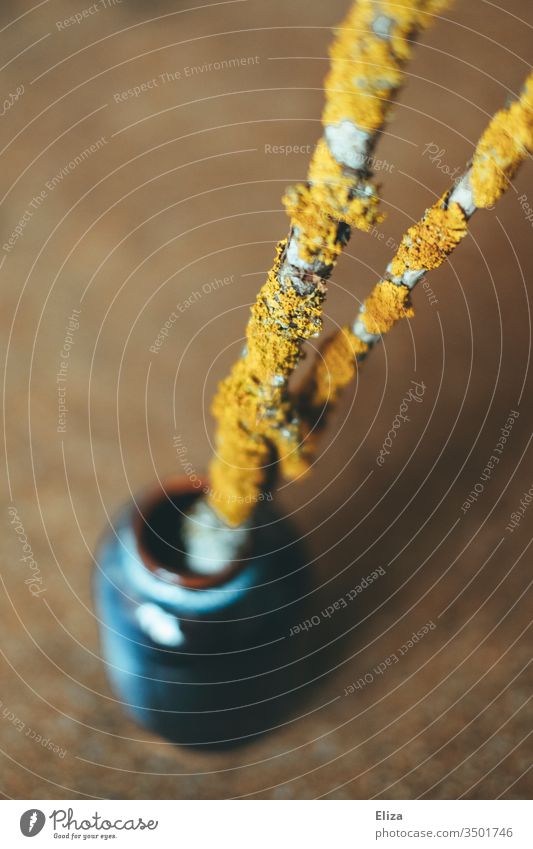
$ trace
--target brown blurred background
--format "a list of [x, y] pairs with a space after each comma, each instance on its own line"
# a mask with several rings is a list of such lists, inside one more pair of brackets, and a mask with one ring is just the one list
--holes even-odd
[[[511, 533], [506, 527], [533, 481], [531, 461], [531, 343], [532, 227], [525, 204], [533, 205], [533, 164], [527, 163], [495, 211], [479, 213], [453, 260], [429, 278], [433, 298], [421, 288], [414, 296], [416, 318], [397, 328], [369, 360], [330, 423], [322, 455], [306, 484], [284, 485], [277, 496], [306, 540], [322, 582], [319, 611], [380, 565], [387, 572], [324, 631], [323, 641], [335, 640], [333, 667], [300, 713], [268, 737], [233, 752], [208, 756], [175, 749], [126, 720], [106, 683], [91, 600], [92, 551], [116, 507], [153, 479], [181, 472], [172, 439], [180, 433], [194, 469], [206, 469], [213, 430], [208, 408], [215, 387], [240, 349], [248, 308], [288, 225], [279, 200], [285, 185], [305, 177], [310, 148], [318, 137], [331, 29], [348, 10], [348, 1], [270, 0], [200, 4], [122, 0], [66, 26], [64, 19], [91, 6], [51, 0], [34, 6], [26, 0], [1, 4], [2, 90], [11, 105], [2, 114], [1, 225], [4, 246], [25, 214], [27, 220], [11, 250], [0, 250], [3, 302], [1, 314], [5, 378], [6, 453], [0, 679], [1, 792], [14, 798], [222, 798], [247, 795], [263, 798], [457, 798], [522, 798], [531, 792], [530, 551], [533, 506]], [[418, 45], [405, 88], [377, 152], [386, 220], [373, 237], [355, 233], [330, 285], [326, 326], [349, 318], [391, 258], [391, 246], [462, 168], [491, 113], [519, 90], [530, 64], [533, 10], [527, 0], [508, 0], [504, 10], [484, 0], [459, 0]], [[396, 665], [351, 696], [343, 689], [381, 663], [430, 620], [437, 626]], [[423, 400], [411, 408], [383, 468], [375, 460], [412, 379], [426, 384]], [[483, 473], [511, 410], [519, 412], [498, 464], [476, 502], [464, 513], [461, 507]], [[58, 374], [70, 315], [81, 310], [69, 344], [64, 432], [58, 432]], [[30, 584], [9, 508], [17, 510], [43, 582]], [[179, 316], [156, 355], [149, 349], [178, 303]], [[300, 145], [303, 152], [273, 153], [275, 146]], [[246, 60], [218, 70], [208, 64], [231, 59]]]

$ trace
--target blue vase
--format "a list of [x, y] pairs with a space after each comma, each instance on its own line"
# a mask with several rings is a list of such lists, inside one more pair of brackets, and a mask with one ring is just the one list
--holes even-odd
[[290, 628], [304, 619], [310, 586], [309, 573], [301, 547], [291, 526], [265, 501], [257, 506], [249, 547], [240, 560], [212, 577], [186, 571], [180, 547], [180, 519], [199, 495], [186, 478], [171, 481], [122, 510], [98, 547], [95, 580], [95, 602], [100, 624], [101, 645], [109, 679], [124, 707], [138, 722], [172, 742], [189, 746], [218, 747], [244, 743], [286, 721], [307, 688], [311, 647], [307, 639], [291, 639]]

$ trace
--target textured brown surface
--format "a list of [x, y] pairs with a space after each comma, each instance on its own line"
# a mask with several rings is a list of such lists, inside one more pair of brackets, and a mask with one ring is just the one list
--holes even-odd
[[[172, 438], [180, 432], [193, 468], [202, 471], [209, 455], [208, 399], [240, 347], [248, 305], [271, 262], [274, 244], [287, 230], [279, 196], [288, 182], [304, 178], [308, 154], [265, 154], [265, 144], [312, 145], [318, 135], [329, 28], [343, 17], [348, 4], [249, 0], [179, 14], [180, 3], [124, 2], [60, 33], [54, 23], [74, 12], [70, 2], [46, 3], [2, 31], [3, 92], [25, 85], [23, 97], [2, 117], [2, 245], [45, 182], [100, 136], [107, 141], [47, 195], [2, 265], [2, 347], [7, 356], [6, 397], [8, 474], [4, 513], [0, 688], [1, 791], [6, 797], [211, 798], [251, 795], [262, 798], [306, 798], [525, 797], [531, 792], [530, 638], [532, 505], [512, 534], [505, 527], [531, 483], [530, 297], [532, 276], [531, 227], [517, 198], [524, 193], [533, 207], [533, 166], [529, 162], [494, 213], [480, 213], [452, 261], [429, 279], [437, 304], [421, 288], [414, 296], [416, 315], [376, 349], [331, 424], [322, 456], [307, 483], [285, 486], [278, 497], [298, 523], [324, 583], [318, 612], [380, 565], [387, 571], [323, 632], [335, 640], [334, 667], [298, 718], [247, 749], [209, 756], [175, 750], [126, 721], [105, 680], [91, 603], [91, 554], [108, 517], [131, 493], [156, 477], [181, 471]], [[462, 168], [490, 113], [518, 89], [531, 61], [532, 10], [527, 0], [508, 0], [505, 12], [480, 0], [463, 0], [425, 37], [379, 154], [386, 217], [382, 238], [355, 234], [329, 288], [328, 325], [344, 322], [383, 271], [401, 234], [451, 181], [423, 151], [431, 141], [442, 147], [441, 166]], [[57, 377], [67, 321], [73, 309], [82, 309], [68, 368], [66, 433], [57, 433]], [[438, 626], [387, 672], [351, 696], [344, 688], [373, 669], [431, 619]], [[19, 513], [47, 589], [34, 599], [24, 581], [28, 574], [7, 510], [11, 503]], [[511, 409], [520, 411], [500, 461], [476, 503], [464, 515], [461, 506], [481, 476]], [[382, 468], [375, 461], [412, 379], [425, 382], [422, 404], [413, 404]], [[260, 57], [255, 64], [185, 78], [183, 68], [232, 57]], [[116, 104], [113, 94], [177, 69], [183, 77]], [[185, 306], [157, 355], [148, 350], [177, 301]], [[2, 4], [0, 29], [32, 6], [27, 0]], [[25, 736], [29, 727], [67, 752], [62, 758]], [[232, 275], [233, 282], [185, 302], [207, 282]]]

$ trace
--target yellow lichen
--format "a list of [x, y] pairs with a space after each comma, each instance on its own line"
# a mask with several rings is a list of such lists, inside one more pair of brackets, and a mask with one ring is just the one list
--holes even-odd
[[528, 154], [533, 152], [533, 74], [528, 77], [523, 93], [519, 100], [506, 109], [501, 110], [495, 115], [479, 141], [473, 159], [471, 178], [474, 201], [477, 207], [485, 208], [493, 205], [507, 188], [518, 167]]
[[[229, 377], [221, 383], [212, 409], [217, 420], [216, 456], [211, 465], [211, 487], [208, 500], [221, 517], [232, 526], [244, 522], [269, 480], [271, 464], [278, 455], [295, 469], [301, 461], [292, 404], [286, 384], [301, 355], [302, 341], [319, 332], [324, 286], [315, 277], [313, 291], [306, 296], [295, 290], [290, 280], [279, 280], [284, 243], [280, 243], [277, 260], [254, 305], [248, 326], [246, 354], [236, 363]], [[371, 30], [378, 8], [371, 0], [358, 0], [339, 31], [331, 52], [333, 65], [326, 81], [326, 103], [323, 115], [324, 126], [347, 120], [372, 134], [381, 128], [391, 101], [402, 79], [401, 63], [410, 55], [409, 40], [417, 28], [426, 27], [431, 17], [420, 13], [440, 6], [445, 0], [402, 0], [380, 4], [379, 13], [391, 12], [390, 31], [386, 39]], [[331, 270], [352, 227], [368, 230], [379, 220], [377, 192], [366, 178], [338, 164], [323, 139], [313, 154], [307, 183], [290, 189], [284, 199], [301, 257]], [[349, 370], [342, 366], [333, 345], [328, 391], [333, 394], [348, 377]], [[345, 335], [343, 344], [353, 348], [355, 342]], [[319, 392], [325, 391], [326, 383], [321, 383]]]
[[394, 53], [404, 60], [410, 58], [413, 44], [410, 34], [414, 30], [420, 30], [428, 28], [433, 22], [433, 17], [451, 5], [450, 0], [431, 0], [415, 3], [410, 0], [381, 0], [380, 5], [383, 14], [395, 19], [396, 23], [391, 29], [390, 37]]
[[[331, 50], [332, 68], [325, 80], [326, 104], [323, 116], [324, 123], [334, 125], [346, 120], [351, 121], [363, 130], [377, 131], [383, 123], [385, 112], [393, 92], [399, 87], [402, 79], [402, 71], [388, 41], [378, 38], [369, 25], [376, 13], [371, 11], [372, 3], [367, 3], [360, 9], [356, 8], [346, 23], [337, 42]], [[353, 37], [354, 32], [360, 37], [356, 41]]]
[[402, 285], [397, 285], [385, 280], [377, 283], [371, 294], [364, 302], [364, 311], [362, 317], [367, 332], [374, 334], [386, 334], [399, 319], [414, 316], [414, 311], [411, 306], [409, 289]]
[[298, 228], [298, 240], [300, 255], [307, 261], [317, 258], [326, 266], [334, 265], [342, 249], [342, 242], [339, 236], [338, 226], [341, 221], [351, 227], [367, 231], [383, 218], [378, 212], [378, 197], [371, 183], [365, 180], [355, 181], [353, 175], [348, 176], [332, 155], [323, 138], [316, 146], [309, 169], [309, 182], [290, 187], [282, 199], [292, 225]]
[[[445, 6], [449, 0], [404, 0], [400, 2], [381, 4], [379, 11], [381, 18], [388, 17], [388, 37], [382, 37], [372, 29], [378, 12], [374, 0], [358, 0], [337, 32], [337, 37], [330, 51], [332, 67], [325, 80], [326, 101], [322, 119], [324, 126], [333, 125], [346, 121], [371, 134], [378, 132], [383, 125], [392, 100], [403, 79], [402, 65], [411, 53], [410, 40], [416, 31], [429, 25], [432, 17], [423, 10], [434, 13]], [[378, 195], [370, 180], [338, 164], [323, 138], [316, 147], [309, 170], [308, 182], [288, 188], [283, 200], [292, 225], [298, 228], [298, 244], [301, 258], [308, 262], [315, 260], [329, 267], [334, 265], [342, 248], [338, 225], [340, 221], [352, 228], [368, 231], [383, 218], [378, 212]]]
[[467, 233], [467, 221], [464, 212], [457, 203], [453, 203], [446, 207], [442, 207], [446, 200], [446, 195], [439, 202], [427, 210], [423, 218], [409, 229], [402, 239], [399, 249], [391, 264], [391, 270], [392, 274], [399, 277], [407, 270], [435, 269], [441, 265], [461, 240]]
[[[533, 152], [533, 73], [528, 78], [519, 102], [497, 114], [483, 135], [476, 149], [471, 177], [475, 203], [478, 207], [492, 205], [507, 188], [509, 179], [527, 154]], [[356, 336], [342, 328], [315, 359], [304, 391], [302, 407], [304, 413], [298, 436], [292, 442], [300, 448], [293, 450], [286, 461], [286, 470], [289, 477], [300, 476], [303, 467], [309, 467], [316, 455], [318, 441], [316, 436], [325, 423], [324, 406], [330, 391], [334, 400], [345, 382], [349, 382], [356, 370], [353, 354]], [[430, 269], [438, 267], [451, 253], [467, 232], [466, 216], [458, 204], [448, 204], [448, 192], [405, 234], [390, 267], [392, 274], [401, 276], [409, 269]], [[386, 280], [378, 283], [364, 304], [361, 315], [366, 331], [377, 334], [383, 334], [389, 331], [399, 319], [413, 316], [408, 287]], [[337, 363], [337, 355], [345, 357], [345, 363]], [[317, 408], [322, 417], [317, 428]], [[326, 360], [336, 365], [326, 367]], [[308, 403], [311, 398], [317, 403]], [[437, 10], [438, 2], [432, 6]], [[336, 377], [330, 378], [329, 371]]]
[[326, 403], [335, 402], [340, 390], [346, 386], [354, 377], [357, 369], [357, 357], [365, 354], [368, 349], [368, 345], [358, 338], [348, 326], [341, 329], [322, 344], [317, 355], [317, 367], [307, 385], [302, 388], [302, 393], [304, 397], [304, 404], [313, 408], [319, 408]]
[[286, 433], [286, 437], [278, 442], [279, 459], [282, 475], [293, 480], [307, 473], [316, 454], [320, 435], [326, 420], [326, 416], [320, 417], [326, 406], [330, 412], [343, 388], [351, 382], [357, 370], [357, 358], [365, 355], [369, 346], [356, 336], [350, 327], [344, 326], [322, 343], [316, 357], [314, 366], [300, 390], [298, 407], [300, 415], [299, 427]]
[[307, 421], [302, 420], [293, 432], [281, 434], [276, 444], [278, 455], [278, 466], [280, 474], [285, 478], [293, 480], [306, 474], [309, 470], [311, 461], [316, 449], [314, 432], [308, 433]]
[[236, 527], [244, 522], [262, 495], [268, 475], [268, 468], [273, 459], [272, 451], [267, 442], [251, 435], [233, 422], [233, 428], [225, 427], [224, 443], [219, 443], [218, 454], [210, 464], [210, 484], [208, 494], [209, 503], [222, 518], [232, 527]]
[[406, 0], [380, 4], [381, 17], [389, 17], [388, 38], [381, 37], [372, 29], [376, 16], [376, 4], [371, 0], [360, 0], [351, 10], [338, 32], [338, 36], [330, 51], [331, 69], [326, 79], [326, 105], [323, 116], [323, 124], [337, 124], [345, 120], [353, 122], [361, 129], [374, 132], [382, 126], [391, 99], [402, 80], [401, 64], [409, 58], [412, 50], [411, 39], [415, 32], [430, 25], [432, 15], [424, 14], [424, 10], [435, 13], [448, 4], [444, 0], [424, 2], [417, 0]]
[[286, 244], [285, 240], [278, 244], [276, 260], [253, 306], [247, 328], [247, 351], [236, 363], [229, 376], [220, 385], [213, 403], [213, 413], [218, 422], [215, 459], [211, 463], [209, 501], [216, 511], [232, 526], [242, 523], [260, 498], [268, 476], [268, 467], [281, 431], [290, 414], [284, 385], [301, 357], [301, 342], [319, 332], [321, 325], [321, 306], [326, 289], [319, 281], [307, 295], [297, 293], [288, 281], [280, 281], [281, 263]]

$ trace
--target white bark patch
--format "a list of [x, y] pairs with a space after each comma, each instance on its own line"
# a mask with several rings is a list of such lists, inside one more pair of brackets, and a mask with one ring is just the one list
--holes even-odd
[[381, 13], [374, 21], [372, 25], [372, 29], [377, 36], [385, 40], [390, 37], [391, 29], [394, 23], [393, 19]]
[[370, 134], [356, 126], [353, 122], [345, 120], [336, 125], [329, 125], [325, 127], [324, 133], [329, 149], [333, 156], [340, 164], [358, 171], [367, 171], [370, 153], [375, 140], [375, 134]]
[[471, 217], [477, 208], [474, 202], [473, 196], [473, 192], [470, 181], [471, 169], [468, 169], [454, 186], [450, 194], [448, 201], [448, 205], [452, 203], [457, 203], [463, 210], [467, 218]]
[[361, 317], [364, 313], [364, 308], [362, 307], [359, 312], [357, 317], [353, 325], [353, 333], [363, 342], [370, 345], [374, 345], [381, 338], [380, 334], [373, 334], [368, 332]]
[[240, 556], [248, 539], [249, 529], [246, 524], [235, 528], [228, 527], [215, 513], [204, 498], [199, 498], [189, 512], [182, 519], [182, 538], [185, 550], [185, 563], [188, 570], [201, 575], [213, 575], [225, 569]]

